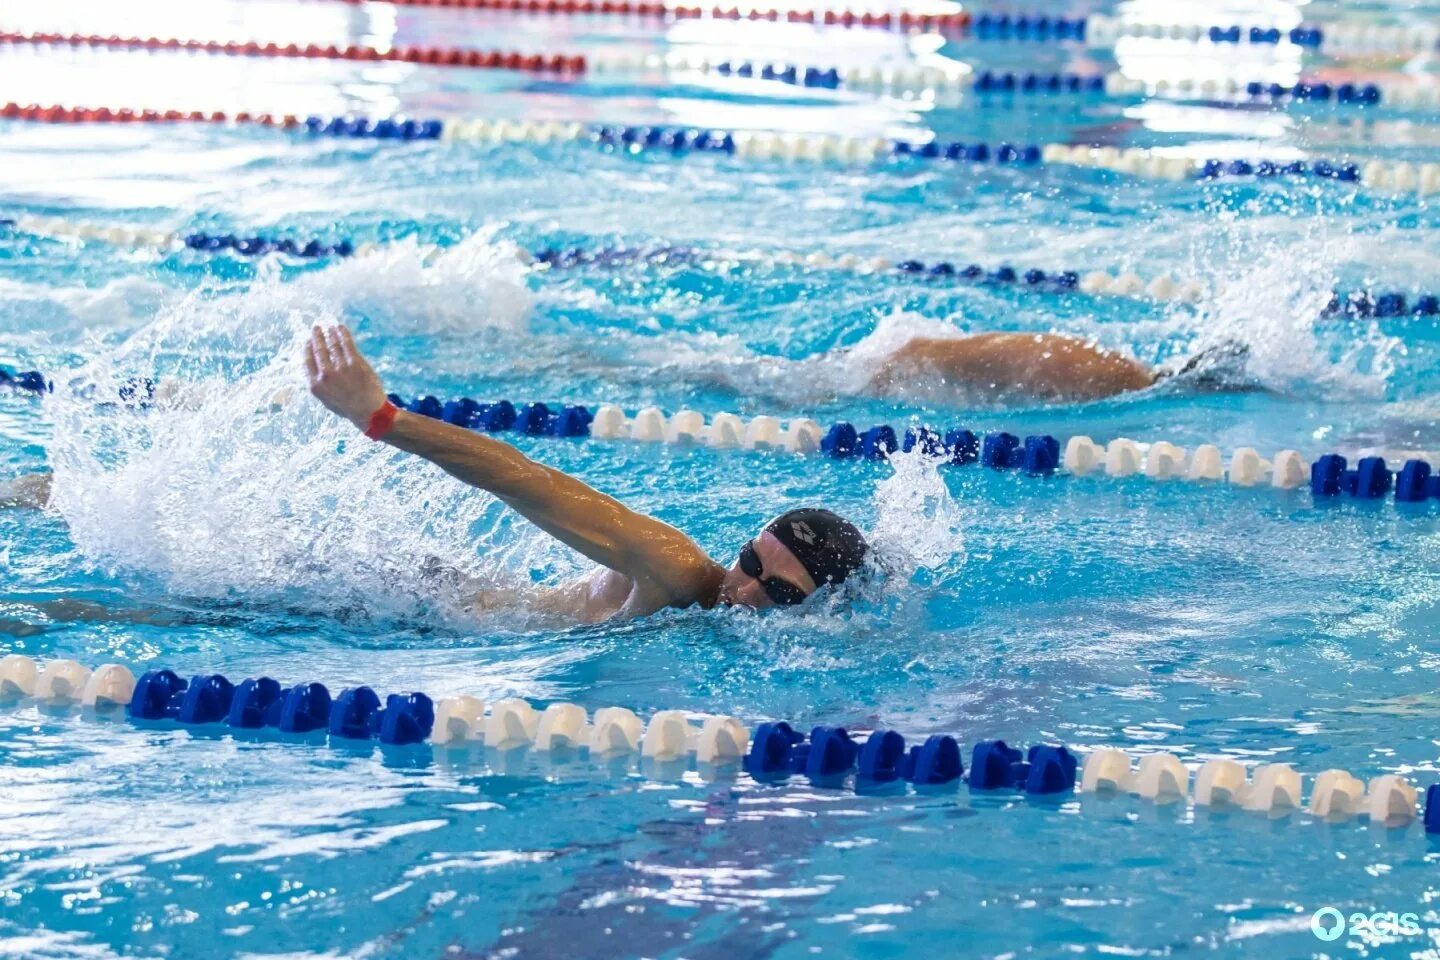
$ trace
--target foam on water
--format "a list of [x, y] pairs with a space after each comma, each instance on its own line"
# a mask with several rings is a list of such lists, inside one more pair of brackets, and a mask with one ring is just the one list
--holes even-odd
[[528, 270], [516, 245], [496, 238], [501, 225], [491, 224], [452, 246], [437, 249], [408, 237], [361, 257], [337, 261], [326, 269], [304, 275], [295, 284], [299, 292], [363, 315], [378, 313], [390, 317], [400, 332], [449, 334], [481, 331], [520, 333], [528, 329], [534, 299], [525, 281]]

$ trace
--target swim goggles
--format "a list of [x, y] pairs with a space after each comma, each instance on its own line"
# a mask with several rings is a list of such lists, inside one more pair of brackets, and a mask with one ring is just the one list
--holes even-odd
[[747, 575], [757, 580], [769, 598], [777, 605], [795, 605], [804, 601], [808, 595], [797, 586], [779, 577], [765, 577], [762, 563], [754, 548], [753, 540], [745, 543], [739, 552], [739, 568]]

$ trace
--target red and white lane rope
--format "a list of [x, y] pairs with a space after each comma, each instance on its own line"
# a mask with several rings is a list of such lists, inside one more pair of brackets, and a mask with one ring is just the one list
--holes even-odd
[[580, 55], [527, 53], [514, 51], [482, 50], [420, 46], [398, 46], [385, 48], [357, 45], [282, 44], [251, 41], [207, 41], [173, 38], [79, 34], [0, 32], [0, 45], [23, 46], [42, 46], [151, 52], [172, 51], [254, 57], [338, 60], [364, 62], [387, 61], [481, 69], [519, 70], [566, 75], [579, 75], [587, 70], [586, 58]]

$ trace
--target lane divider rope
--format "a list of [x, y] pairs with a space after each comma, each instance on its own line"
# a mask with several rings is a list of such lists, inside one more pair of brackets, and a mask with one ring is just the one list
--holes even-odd
[[[1127, 793], [1161, 804], [1192, 799], [1196, 806], [1239, 809], [1278, 818], [1305, 809], [1301, 775], [1286, 763], [1257, 764], [1252, 770], [1229, 758], [1207, 761], [1196, 771], [1192, 791], [1190, 770], [1172, 753], [1141, 756], [1138, 765], [1122, 750], [1101, 747], [1080, 758], [1064, 745], [1040, 743], [1023, 752], [998, 739], [975, 742], [967, 771], [957, 738], [936, 734], [911, 747], [897, 730], [877, 729], [860, 741], [843, 727], [816, 725], [807, 737], [785, 721], [760, 722], [752, 732], [735, 716], [703, 715], [697, 727], [687, 711], [659, 710], [646, 721], [626, 707], [600, 708], [591, 713], [574, 703], [554, 702], [539, 710], [522, 698], [508, 698], [489, 704], [470, 696], [433, 699], [420, 691], [379, 696], [370, 686], [349, 687], [334, 697], [323, 683], [309, 682], [287, 687], [265, 675], [234, 683], [220, 673], [183, 678], [169, 669], [150, 670], [137, 679], [126, 666], [110, 662], [93, 670], [72, 659], [53, 659], [41, 664], [24, 655], [0, 657], [0, 700], [31, 700], [53, 708], [77, 707], [96, 715], [123, 711], [136, 722], [174, 722], [182, 726], [223, 725], [236, 729], [405, 745], [582, 755], [600, 763], [640, 756], [642, 773], [674, 776], [683, 765], [710, 780], [740, 767], [758, 782], [779, 782], [799, 773], [823, 788], [864, 790], [905, 781], [918, 788], [967, 785], [971, 791], [1001, 790], [1032, 795]], [[1374, 824], [1398, 829], [1416, 820], [1418, 791], [1400, 775], [1380, 775], [1366, 785], [1347, 771], [1332, 768], [1314, 777], [1308, 812], [1317, 822], [1366, 817]], [[1426, 833], [1440, 832], [1440, 783], [1427, 788], [1423, 821]]]
[[525, 53], [513, 51], [489, 51], [434, 47], [402, 46], [387, 49], [358, 45], [278, 44], [249, 41], [206, 41], [171, 38], [82, 34], [0, 32], [0, 46], [42, 46], [153, 52], [168, 51], [254, 57], [340, 60], [365, 62], [388, 61], [482, 69], [502, 69], [578, 76], [586, 71], [586, 57], [578, 55]]
[[1334, 54], [1349, 53], [1382, 53], [1411, 54], [1434, 50], [1440, 41], [1440, 28], [1429, 24], [1418, 26], [1391, 26], [1362, 22], [1342, 22], [1322, 24], [1304, 24], [1288, 30], [1254, 25], [1200, 25], [1185, 23], [1124, 21], [1095, 13], [1086, 19], [1085, 38], [1091, 46], [1110, 47], [1123, 38], [1169, 39], [1196, 42], [1203, 41], [1218, 45], [1247, 43], [1273, 46], [1285, 41], [1302, 48]]
[[[769, 267], [829, 268], [868, 274], [888, 274], [935, 281], [1020, 287], [1026, 290], [1061, 293], [1079, 291], [1089, 294], [1167, 301], [1197, 302], [1205, 296], [1205, 288], [1196, 280], [1178, 280], [1164, 273], [1147, 280], [1132, 271], [1050, 271], [953, 263], [949, 261], [894, 260], [885, 257], [759, 250], [717, 250], [661, 246], [650, 248], [543, 248], [523, 254], [527, 261], [543, 270], [595, 265], [614, 266], [637, 262], [660, 263], [744, 263]], [[243, 257], [258, 257], [278, 253], [304, 258], [366, 256], [382, 248], [380, 244], [342, 241], [330, 245], [317, 240], [304, 242], [283, 238], [200, 232], [180, 233], [55, 217], [20, 214], [0, 222], [1, 226], [51, 238], [96, 241], [126, 249], [170, 253], [183, 248], [211, 254], [233, 253]], [[1356, 303], [1374, 303], [1377, 296], [1390, 306], [1400, 294], [1381, 294], [1352, 299]], [[443, 249], [433, 245], [425, 251], [427, 257]]]
[[[759, 21], [869, 28], [885, 30], [960, 33], [972, 22], [969, 12], [876, 11], [847, 8], [809, 9], [782, 9], [751, 5], [705, 8], [694, 6], [639, 2], [632, 0], [388, 0], [399, 6], [450, 8], [551, 15], [601, 15], [662, 20], [686, 20], [709, 19], [733, 21]], [[355, 4], [361, 0], [346, 0]]]
[[785, 135], [658, 127], [586, 125], [578, 123], [471, 120], [416, 120], [393, 118], [336, 117], [332, 118], [213, 113], [95, 108], [24, 106], [12, 102], [0, 106], [0, 118], [54, 123], [129, 122], [159, 123], [192, 122], [251, 124], [307, 131], [313, 135], [383, 139], [441, 139], [449, 141], [540, 144], [585, 141], [606, 151], [634, 154], [652, 152], [678, 156], [715, 152], [761, 160], [869, 164], [885, 158], [997, 164], [1003, 166], [1065, 165], [1104, 169], [1129, 175], [1172, 180], [1293, 177], [1329, 180], [1423, 195], [1440, 192], [1440, 164], [1373, 161], [1364, 165], [1336, 161], [1196, 160], [1160, 150], [1055, 144], [1018, 146], [896, 140], [828, 135]]
[[[743, 263], [774, 268], [836, 269], [863, 274], [888, 274], [940, 282], [1013, 287], [1035, 292], [1068, 293], [1078, 291], [1085, 294], [1164, 302], [1197, 302], [1224, 288], [1209, 291], [1200, 281], [1159, 273], [1147, 279], [1133, 270], [1058, 271], [913, 259], [895, 260], [887, 257], [778, 250], [725, 250], [659, 245], [652, 247], [547, 247], [519, 253], [530, 264], [544, 270], [592, 266], [614, 267], [636, 263], [673, 264], [682, 262], [703, 266]], [[93, 240], [126, 249], [170, 253], [183, 248], [205, 253], [258, 257], [277, 253], [303, 258], [366, 256], [383, 248], [377, 243], [355, 243], [348, 239], [329, 244], [320, 241], [206, 232], [171, 232], [64, 218], [19, 214], [0, 221], [0, 227], [58, 239]], [[1392, 317], [1440, 315], [1440, 295], [1360, 290], [1335, 294], [1323, 313], [1333, 315]], [[422, 246], [425, 261], [443, 250], [439, 245]]]
[[517, 406], [507, 401], [483, 404], [466, 397], [445, 401], [429, 395], [409, 401], [393, 393], [388, 399], [404, 409], [469, 429], [497, 432], [511, 430], [530, 435], [636, 441], [724, 449], [771, 450], [803, 454], [818, 453], [827, 458], [882, 460], [895, 452], [919, 449], [952, 465], [978, 464], [1043, 477], [1061, 469], [1077, 477], [1100, 472], [1112, 477], [1142, 476], [1151, 480], [1223, 481], [1238, 487], [1268, 486], [1285, 491], [1307, 486], [1317, 500], [1347, 493], [1353, 499], [1383, 499], [1393, 491], [1397, 502], [1417, 503], [1440, 498], [1440, 477], [1426, 460], [1411, 458], [1394, 472], [1382, 456], [1362, 456], [1352, 470], [1344, 456], [1329, 453], [1309, 464], [1297, 450], [1282, 450], [1267, 460], [1251, 447], [1236, 448], [1225, 466], [1220, 448], [1206, 443], [1189, 450], [1164, 440], [1144, 444], [1120, 437], [1102, 447], [1086, 436], [1070, 437], [1063, 446], [1051, 435], [1018, 436], [1002, 431], [980, 434], [963, 428], [939, 429], [916, 425], [900, 430], [883, 423], [861, 430], [843, 420], [823, 431], [813, 418], [796, 418], [785, 422], [765, 414], [746, 420], [724, 412], [708, 420], [697, 411], [682, 410], [668, 418], [658, 407], [646, 407], [628, 419], [621, 407], [607, 403], [593, 413], [583, 405], [552, 406], [538, 401]]
[[[892, 453], [917, 449], [954, 467], [970, 464], [1045, 478], [1060, 470], [1078, 477], [1101, 473], [1114, 478], [1142, 476], [1150, 480], [1226, 481], [1230, 486], [1293, 490], [1307, 485], [1316, 502], [1345, 494], [1357, 500], [1381, 500], [1393, 494], [1397, 504], [1440, 500], [1440, 475], [1428, 461], [1412, 455], [1395, 471], [1381, 455], [1361, 456], [1353, 469], [1344, 455], [1329, 453], [1309, 463], [1295, 450], [1281, 450], [1268, 460], [1248, 446], [1234, 449], [1226, 466], [1219, 447], [1203, 443], [1190, 450], [1164, 440], [1145, 443], [1119, 437], [1102, 446], [1085, 436], [1071, 436], [1063, 446], [1051, 435], [1018, 436], [1002, 431], [979, 434], [965, 428], [938, 429], [919, 425], [898, 429], [882, 423], [861, 431], [848, 421], [838, 421], [825, 430], [813, 418], [782, 419], [764, 414], [746, 420], [724, 411], [708, 420], [698, 411], [682, 410], [668, 417], [657, 406], [640, 409], [632, 419], [616, 404], [604, 404], [593, 412], [586, 406], [533, 402], [516, 405], [507, 399], [485, 404], [466, 396], [444, 401], [430, 394], [409, 400], [393, 392], [387, 398], [399, 408], [467, 429], [495, 433], [511, 431], [530, 436], [664, 443], [676, 446], [813, 454], [835, 460], [886, 460]], [[147, 407], [159, 388], [153, 379], [132, 380], [120, 387], [120, 400], [134, 406]], [[35, 371], [0, 381], [37, 394], [53, 390], [52, 384]]]
[[457, 8], [546, 15], [602, 15], [670, 21], [706, 19], [764, 21], [964, 35], [979, 40], [1054, 42], [1083, 41], [1093, 47], [1110, 47], [1123, 38], [1167, 39], [1223, 45], [1249, 44], [1275, 46], [1286, 43], [1309, 50], [1333, 52], [1414, 54], [1433, 50], [1440, 41], [1440, 29], [1432, 25], [1390, 26], [1370, 22], [1306, 23], [1287, 29], [1272, 26], [1123, 20], [1099, 14], [1076, 18], [1006, 13], [932, 13], [854, 9], [781, 9], [752, 5], [704, 8], [699, 6], [612, 0], [387, 0], [395, 5], [434, 8]]
[[666, 70], [772, 82], [807, 88], [853, 91], [952, 102], [971, 94], [1104, 97], [1128, 99], [1152, 97], [1213, 100], [1224, 98], [1280, 103], [1300, 101], [1343, 105], [1433, 107], [1440, 103], [1440, 88], [1411, 81], [1398, 84], [1302, 81], [1290, 85], [1228, 78], [1143, 81], [1116, 71], [1106, 73], [975, 71], [909, 64], [889, 65], [860, 65], [844, 68], [776, 62], [717, 59], [672, 52], [668, 54], [598, 54], [588, 61], [591, 76], [635, 74], [647, 71]]

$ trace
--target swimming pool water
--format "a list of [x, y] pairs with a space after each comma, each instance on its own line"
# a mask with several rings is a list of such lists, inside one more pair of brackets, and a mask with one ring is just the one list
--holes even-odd
[[[505, 584], [552, 580], [584, 569], [574, 556], [434, 469], [359, 445], [306, 398], [272, 410], [273, 392], [298, 380], [294, 341], [312, 320], [347, 320], [395, 392], [646, 406], [1042, 433], [1346, 453], [1439, 449], [1435, 318], [1321, 317], [1332, 288], [1434, 292], [1439, 223], [1426, 202], [1324, 181], [1158, 182], [1086, 170], [886, 161], [864, 168], [605, 152], [584, 145], [500, 146], [309, 139], [267, 130], [170, 126], [52, 126], [0, 120], [0, 211], [189, 230], [384, 242], [376, 258], [316, 265], [127, 250], [0, 233], [0, 360], [65, 380], [154, 375], [206, 384], [186, 408], [136, 417], [61, 398], [0, 395], [0, 474], [57, 466], [57, 512], [0, 511], [0, 652], [346, 686], [677, 710], [904, 731], [1173, 753], [1192, 765], [1215, 757], [1435, 780], [1437, 527], [1434, 510], [1270, 490], [1010, 473], [586, 441], [517, 440], [530, 453], [678, 526], [724, 561], [769, 517], [793, 505], [828, 504], [871, 530], [894, 573], [853, 607], [774, 616], [674, 611], [630, 623], [567, 627], [512, 612], [458, 616], [460, 596], [422, 573], [431, 557]], [[0, 954], [29, 957], [396, 956], [622, 957], [1433, 956], [1440, 947], [1434, 844], [1419, 825], [1324, 824], [1120, 798], [835, 790], [807, 783], [655, 776], [632, 760], [606, 766], [473, 750], [391, 748], [84, 717], [26, 702], [0, 711]], [[965, 140], [1158, 146], [1201, 157], [1436, 159], [1431, 115], [1342, 108], [1051, 100], [948, 106], [715, 77], [565, 80], [433, 67], [0, 47], [5, 100], [133, 107], [555, 119]], [[1330, 60], [1293, 49], [1126, 40], [1113, 51], [751, 23], [654, 24], [295, 0], [111, 6], [77, 1], [3, 13], [1, 28], [326, 43], [414, 43], [548, 51], [669, 50], [827, 65], [949, 58], [995, 70], [1121, 69], [1131, 75], [1430, 79], [1431, 58]], [[819, 355], [942, 329], [1076, 332], [1158, 363], [1228, 338], [1246, 343], [1267, 393], [1199, 396], [1170, 388], [1088, 405], [994, 407], [964, 396], [860, 397], [855, 367]], [[510, 248], [784, 249], [1053, 269], [1138, 269], [1225, 287], [1193, 307], [724, 260], [527, 271]], [[1123, 3], [1044, 12], [1281, 25], [1352, 18], [1423, 24], [1435, 12], [1410, 5]], [[1421, 935], [1316, 940], [1309, 917], [1322, 906], [1419, 915]]]

